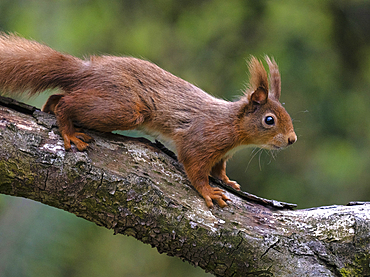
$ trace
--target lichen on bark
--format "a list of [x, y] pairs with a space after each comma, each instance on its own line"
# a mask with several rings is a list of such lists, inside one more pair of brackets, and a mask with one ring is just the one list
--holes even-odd
[[267, 205], [262, 201], [248, 201], [232, 191], [224, 192], [232, 200], [226, 208], [222, 209], [217, 206], [209, 210], [203, 200], [190, 184], [180, 164], [155, 144], [147, 140], [86, 131], [96, 140], [86, 152], [77, 152], [74, 147], [70, 152], [64, 151], [63, 142], [59, 134], [54, 117], [43, 113], [32, 107], [22, 107], [22, 112], [16, 111], [16, 102], [0, 105], [0, 138], [2, 146], [0, 152], [0, 193], [29, 198], [67, 211], [111, 230], [116, 234], [130, 235], [157, 248], [159, 252], [178, 257], [219, 276], [369, 276], [370, 230], [370, 206], [367, 202], [360, 205], [323, 207], [303, 210], [280, 209]]

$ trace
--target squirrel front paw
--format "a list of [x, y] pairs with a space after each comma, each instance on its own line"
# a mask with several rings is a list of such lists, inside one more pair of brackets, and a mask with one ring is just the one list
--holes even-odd
[[234, 181], [229, 180], [225, 182], [224, 180], [225, 184], [226, 184], [231, 187], [234, 188], [234, 189], [239, 191], [240, 189], [240, 185], [235, 181]]
[[215, 188], [208, 185], [208, 186], [203, 188], [201, 192], [200, 191], [201, 194], [205, 200], [206, 204], [209, 208], [213, 207], [213, 201], [211, 200], [215, 200], [220, 207], [222, 208], [228, 205], [227, 204], [225, 201], [230, 201], [232, 200], [225, 195], [223, 190], [219, 188]]

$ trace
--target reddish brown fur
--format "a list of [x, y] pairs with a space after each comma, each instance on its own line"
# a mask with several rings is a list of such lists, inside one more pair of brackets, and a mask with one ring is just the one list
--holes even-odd
[[[229, 102], [215, 98], [193, 85], [146, 61], [129, 57], [116, 57], [110, 56], [92, 57], [88, 60], [81, 60], [72, 56], [62, 54], [44, 45], [11, 35], [0, 34], [0, 88], [11, 93], [21, 93], [25, 91], [32, 95], [48, 88], [60, 88], [64, 93], [50, 97], [42, 110], [55, 113], [67, 151], [71, 148], [71, 141], [81, 151], [85, 150], [92, 138], [75, 130], [72, 122], [76, 121], [89, 128], [105, 132], [141, 128], [149, 133], [161, 135], [172, 140], [175, 144], [179, 159], [183, 164], [191, 183], [203, 197], [210, 208], [214, 199], [222, 208], [227, 205], [225, 201], [230, 200], [221, 189], [210, 187], [208, 177], [210, 173], [235, 189], [239, 189], [239, 185], [226, 177], [226, 161], [232, 148], [242, 145], [254, 145], [269, 149], [283, 148], [295, 142], [296, 138], [290, 117], [278, 101], [280, 96], [280, 75], [275, 61], [266, 57], [270, 72], [271, 89], [269, 89], [268, 76], [261, 62], [252, 56], [249, 64], [250, 74], [250, 87], [239, 101]], [[272, 116], [276, 122], [270, 127], [265, 121], [266, 116]]]

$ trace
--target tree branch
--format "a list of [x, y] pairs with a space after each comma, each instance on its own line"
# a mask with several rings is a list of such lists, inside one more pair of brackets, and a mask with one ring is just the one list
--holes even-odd
[[333, 206], [301, 210], [279, 209], [293, 207], [287, 203], [277, 203], [274, 207], [262, 199], [247, 200], [231, 191], [225, 192], [232, 201], [224, 210], [216, 206], [211, 210], [207, 208], [202, 198], [191, 186], [180, 164], [174, 159], [148, 140], [131, 138], [112, 134], [104, 134], [88, 131], [95, 141], [87, 152], [65, 151], [53, 116], [43, 113], [35, 108], [1, 97], [0, 102], [0, 138], [2, 146], [0, 152], [0, 193], [28, 198], [69, 212], [118, 233], [132, 236], [157, 248], [159, 252], [178, 257], [200, 267], [218, 276], [370, 276], [370, 203], [353, 203], [349, 206]]

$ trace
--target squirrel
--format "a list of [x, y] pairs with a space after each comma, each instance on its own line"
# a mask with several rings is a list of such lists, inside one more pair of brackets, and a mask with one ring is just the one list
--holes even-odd
[[55, 114], [60, 132], [64, 141], [65, 150], [70, 150], [72, 142], [79, 151], [84, 151], [93, 138], [75, 129], [73, 122], [77, 122], [87, 128], [105, 132], [118, 130], [141, 129], [150, 134], [159, 135], [174, 142], [179, 160], [183, 165], [192, 185], [204, 199], [209, 208], [213, 207], [213, 200], [223, 209], [230, 200], [222, 189], [209, 186], [209, 175], [214, 176], [236, 190], [240, 190], [240, 185], [226, 176], [226, 161], [232, 155], [232, 150], [239, 146], [254, 146], [271, 150], [284, 148], [294, 143], [297, 139], [290, 116], [279, 101], [281, 90], [281, 77], [275, 60], [265, 56], [269, 71], [268, 75], [260, 60], [252, 56], [248, 62], [250, 77], [249, 86], [238, 101], [231, 102], [215, 98], [194, 85], [162, 69], [151, 62], [131, 57], [101, 56], [92, 56], [88, 59], [83, 60], [67, 54], [63, 54], [43, 44], [11, 34], [0, 33], [0, 89], [11, 94], [26, 93], [31, 96], [51, 88], [59, 88], [63, 93], [50, 96], [41, 110]]

